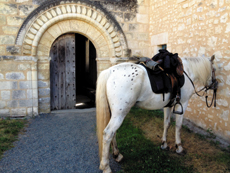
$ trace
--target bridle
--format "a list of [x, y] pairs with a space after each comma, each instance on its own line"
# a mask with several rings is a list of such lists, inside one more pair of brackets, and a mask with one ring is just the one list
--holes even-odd
[[[204, 96], [204, 94], [206, 94], [205, 99], [206, 97], [206, 104], [208, 108], [212, 106], [214, 100], [214, 107], [216, 107], [216, 94], [218, 87], [218, 82], [216, 78], [215, 71], [215, 69], [213, 67], [213, 61], [211, 61], [212, 78], [212, 83], [208, 86], [203, 87], [202, 89], [197, 92], [195, 88], [195, 86], [193, 82], [186, 72], [184, 70], [184, 73], [188, 78], [192, 84], [194, 88], [196, 94], [200, 97]], [[211, 102], [209, 106], [208, 102], [208, 96], [207, 91], [209, 90], [213, 90], [213, 97]], [[204, 90], [203, 94], [200, 95], [199, 92], [203, 91]]]

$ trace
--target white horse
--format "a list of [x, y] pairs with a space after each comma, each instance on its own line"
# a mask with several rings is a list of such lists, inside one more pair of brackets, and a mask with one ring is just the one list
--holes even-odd
[[[165, 94], [164, 102], [162, 94], [156, 94], [152, 92], [147, 72], [143, 66], [132, 63], [121, 63], [101, 72], [98, 78], [97, 84], [96, 97], [97, 123], [97, 131], [99, 147], [100, 163], [100, 169], [105, 173], [110, 173], [111, 171], [109, 164], [109, 152], [110, 144], [112, 144], [113, 152], [117, 162], [121, 161], [123, 157], [119, 152], [116, 141], [116, 132], [121, 125], [125, 117], [133, 106], [149, 110], [164, 109], [164, 128], [161, 148], [166, 150], [167, 146], [166, 137], [170, 122], [170, 117], [172, 113], [172, 108], [168, 107], [164, 107], [170, 102], [170, 93]], [[211, 60], [202, 57], [196, 58], [182, 58], [184, 70], [195, 84], [200, 84], [204, 86], [211, 86], [212, 66], [214, 55]], [[194, 93], [194, 89], [189, 79], [185, 75], [185, 82], [181, 90], [181, 103], [185, 112], [189, 100]], [[181, 153], [183, 152], [183, 148], [181, 144], [180, 131], [183, 119], [183, 115], [176, 114], [176, 126], [175, 143], [177, 147], [176, 152]], [[180, 107], [179, 106], [175, 109], [179, 111]]]

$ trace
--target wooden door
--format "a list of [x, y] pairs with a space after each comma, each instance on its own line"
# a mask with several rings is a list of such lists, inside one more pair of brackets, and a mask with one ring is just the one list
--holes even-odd
[[76, 97], [76, 90], [75, 63], [75, 34], [67, 34], [58, 38], [53, 44], [51, 48], [50, 54], [51, 58], [50, 67], [50, 77], [51, 97], [51, 110], [70, 109], [74, 109]]

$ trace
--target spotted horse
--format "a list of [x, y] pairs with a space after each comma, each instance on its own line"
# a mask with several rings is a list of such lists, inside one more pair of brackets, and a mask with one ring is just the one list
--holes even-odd
[[[168, 148], [166, 137], [170, 122], [170, 117], [173, 112], [172, 108], [168, 107], [164, 107], [170, 102], [170, 93], [166, 93], [163, 100], [163, 95], [153, 93], [151, 88], [146, 69], [140, 65], [132, 63], [122, 63], [111, 67], [101, 72], [98, 78], [97, 84], [96, 97], [97, 130], [98, 141], [99, 145], [100, 169], [105, 173], [110, 173], [111, 171], [109, 164], [109, 156], [110, 144], [112, 145], [113, 153], [118, 163], [124, 158], [117, 147], [116, 138], [116, 132], [121, 125], [125, 117], [133, 106], [149, 110], [164, 109], [164, 128], [161, 148], [164, 149]], [[192, 83], [202, 85], [207, 88], [213, 84], [213, 76], [215, 73], [215, 65], [213, 62], [215, 57], [213, 55], [211, 59], [203, 57], [183, 58], [182, 59], [184, 70], [188, 76], [185, 77], [184, 85], [181, 89], [181, 99], [180, 101], [184, 111], [182, 115], [176, 114], [176, 124], [175, 143], [177, 147], [176, 151], [178, 154], [183, 153], [183, 148], [181, 143], [180, 132], [183, 120], [183, 116], [188, 104], [188, 101], [195, 92], [194, 88]], [[181, 108], [176, 105], [175, 109], [176, 111]]]

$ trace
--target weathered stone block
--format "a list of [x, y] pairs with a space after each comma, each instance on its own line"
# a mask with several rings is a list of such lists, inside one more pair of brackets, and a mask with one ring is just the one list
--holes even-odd
[[27, 108], [27, 115], [30, 116], [37, 116], [38, 114], [38, 107], [34, 107], [32, 108]]
[[19, 88], [22, 89], [28, 89], [32, 88], [32, 82], [30, 81], [20, 81], [19, 84]]
[[40, 5], [47, 0], [32, 0], [33, 4]]
[[38, 107], [38, 99], [33, 99], [33, 106]]
[[41, 104], [45, 104], [50, 103], [50, 97], [45, 97], [47, 98], [39, 98], [38, 103], [39, 101], [39, 106]]
[[0, 75], [0, 80], [4, 79], [4, 76], [1, 72]]
[[138, 24], [129, 24], [129, 31], [137, 31], [138, 29]]
[[10, 25], [18, 25], [18, 26], [22, 24], [25, 19], [25, 18], [13, 16], [14, 17], [10, 16], [8, 17], [7, 18], [7, 24]]
[[5, 101], [1, 101], [0, 99], [0, 109], [4, 109], [6, 106], [6, 102]]
[[27, 70], [31, 68], [30, 64], [19, 64], [18, 66], [18, 70], [22, 70], [23, 71]]
[[15, 2], [20, 3], [27, 2], [31, 0], [15, 0]]
[[158, 35], [153, 35], [151, 38], [151, 45], [158, 45], [167, 44], [168, 42], [168, 33], [166, 32], [167, 33], [156, 34]]
[[32, 99], [29, 99], [25, 100], [18, 100], [19, 106], [20, 107], [32, 107], [33, 105], [33, 100]]
[[124, 16], [124, 21], [127, 22], [131, 22], [135, 21], [136, 14], [134, 13], [125, 13]]
[[18, 107], [18, 100], [11, 100], [7, 102], [7, 107], [11, 108], [15, 108]]
[[42, 81], [38, 81], [38, 87], [40, 88], [47, 87], [48, 86], [48, 82]]
[[115, 17], [118, 22], [124, 22], [124, 20], [123, 13], [121, 12], [112, 12], [112, 15]]
[[17, 5], [15, 4], [10, 4], [0, 3], [0, 14], [8, 14], [12, 15], [13, 14], [17, 14]]
[[1, 91], [1, 99], [4, 100], [9, 100], [11, 97], [10, 91]]
[[221, 15], [220, 22], [221, 23], [226, 23], [228, 20], [228, 13], [225, 13], [222, 17]]
[[27, 92], [27, 98], [33, 98], [33, 90], [32, 89], [28, 89]]
[[[17, 33], [19, 29], [18, 27], [8, 26], [3, 26], [2, 29], [5, 34], [17, 34]], [[1, 23], [1, 22], [0, 21], [0, 23]]]
[[137, 22], [142, 23], [148, 24], [148, 23], [149, 19], [148, 21], [149, 18], [147, 14], [137, 14]]
[[12, 116], [17, 115], [21, 115], [25, 116], [26, 114], [26, 108], [19, 108], [15, 109], [11, 109]]
[[2, 25], [6, 25], [6, 17], [2, 15], [0, 15], [0, 27]]
[[38, 75], [38, 79], [41, 80], [48, 80], [50, 77], [49, 71], [47, 70], [42, 70], [44, 71], [39, 71]]
[[138, 13], [145, 14], [147, 14], [149, 11], [149, 7], [147, 6], [139, 6], [138, 9]]
[[20, 5], [19, 8], [19, 15], [23, 15], [27, 16], [28, 15], [33, 11], [34, 7], [33, 5]]
[[12, 91], [12, 98], [15, 99], [25, 99], [26, 97], [25, 91], [23, 90], [16, 90]]
[[49, 96], [50, 94], [50, 88], [45, 88], [43, 89], [39, 89], [38, 94], [40, 96]]
[[4, 116], [9, 115], [10, 111], [9, 109], [0, 109], [0, 116]]
[[6, 48], [7, 52], [11, 53], [12, 55], [19, 54], [20, 54], [21, 50], [21, 48], [17, 46], [7, 46]]
[[25, 77], [23, 73], [21, 72], [9, 72], [11, 73], [6, 73], [6, 79], [10, 80], [14, 80], [25, 79]]
[[0, 86], [1, 90], [8, 89], [17, 89], [17, 82], [7, 81], [2, 81], [4, 82], [0, 82]]
[[142, 33], [137, 35], [138, 40], [146, 40], [146, 42], [149, 38], [149, 35], [146, 33]]
[[224, 121], [228, 121], [229, 114], [229, 110], [226, 110], [225, 112], [224, 110], [220, 116]]
[[0, 46], [0, 55], [5, 55], [5, 46]]
[[0, 38], [0, 45], [4, 45], [2, 44], [9, 45], [14, 44], [15, 38], [14, 36], [5, 35], [1, 35]]
[[49, 113], [50, 111], [50, 104], [39, 104], [39, 112], [42, 113]]

